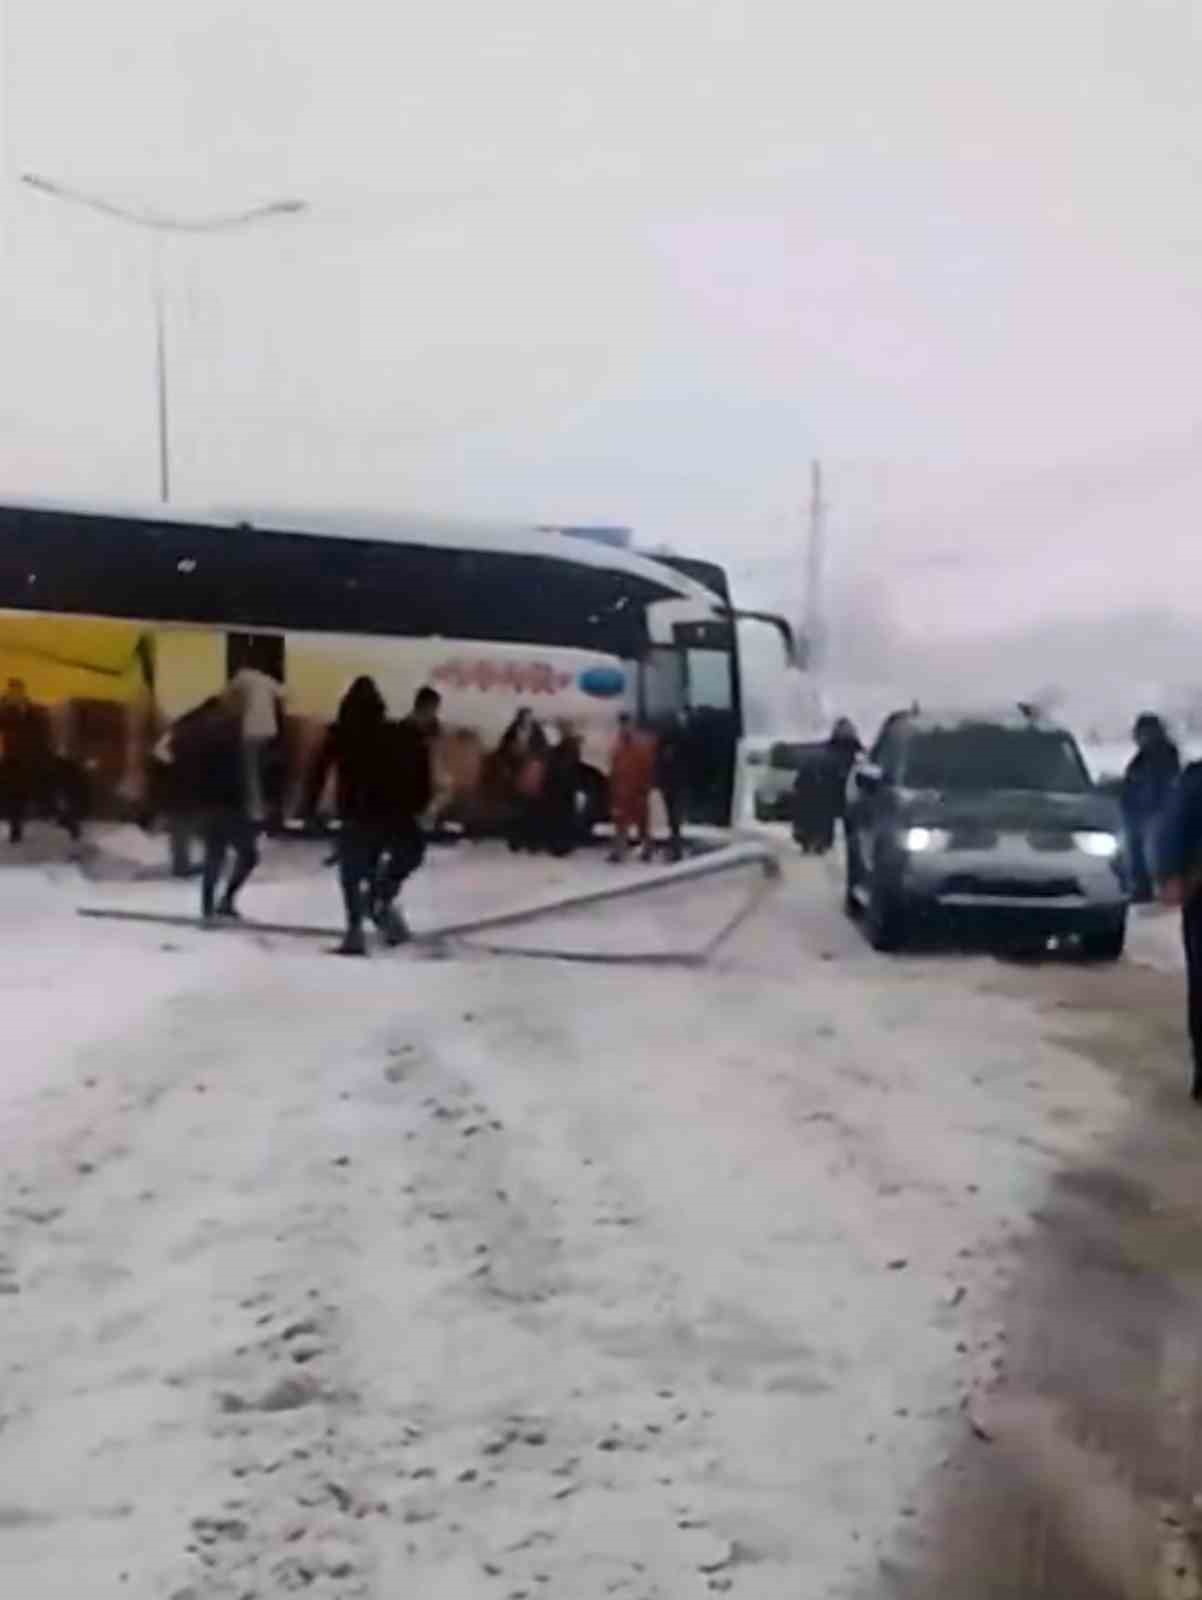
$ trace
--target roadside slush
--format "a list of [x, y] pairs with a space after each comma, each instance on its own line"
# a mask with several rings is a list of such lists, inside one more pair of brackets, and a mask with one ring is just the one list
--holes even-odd
[[1068, 965], [996, 967], [986, 991], [1035, 1000], [1046, 1019], [1048, 1042], [1081, 1056], [1110, 1075], [1131, 1108], [1125, 1125], [1090, 1158], [1066, 1165], [1008, 1253], [1012, 1275], [1001, 1313], [994, 1369], [967, 1401], [961, 1442], [933, 1485], [941, 1508], [933, 1537], [904, 1539], [865, 1591], [877, 1600], [962, 1600], [1196, 1600], [1202, 1593], [1202, 1195], [1198, 1179], [1202, 1116], [1186, 1097], [1181, 977], [1129, 961], [1108, 971]]

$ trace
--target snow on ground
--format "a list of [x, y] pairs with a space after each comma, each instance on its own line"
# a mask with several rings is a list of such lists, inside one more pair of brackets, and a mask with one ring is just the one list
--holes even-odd
[[[726, 1592], [750, 1600], [848, 1595], [902, 1528], [921, 1518], [941, 1456], [965, 1426], [960, 1402], [989, 1387], [999, 1355], [995, 1301], [1018, 1236], [1056, 1167], [1106, 1138], [1123, 1110], [1119, 1094], [1080, 1056], [1045, 1042], [1036, 1009], [983, 992], [986, 961], [880, 962], [839, 917], [827, 867], [794, 862], [785, 882], [703, 971], [406, 955], [363, 964], [333, 961], [312, 944], [77, 920], [73, 905], [98, 893], [67, 868], [6, 876], [5, 1012], [20, 1032], [5, 1064], [0, 1229], [0, 1552], [11, 1592], [28, 1600], [306, 1595], [672, 1599]], [[558, 874], [589, 884], [615, 869], [517, 860], [484, 848], [434, 854], [412, 900], [441, 921], [468, 905], [493, 907]], [[331, 916], [334, 886], [306, 850], [277, 855], [246, 901]], [[674, 906], [684, 943], [725, 914], [729, 885], [700, 884]], [[103, 885], [129, 902], [187, 904], [194, 888]], [[669, 942], [672, 912], [661, 910], [655, 937]], [[598, 948], [614, 942], [598, 909]]]
[[[499, 842], [431, 846], [424, 866], [405, 891], [405, 904], [414, 929], [424, 930], [462, 922], [575, 893], [587, 893], [637, 881], [651, 869], [633, 857], [621, 867], [609, 863], [602, 849], [587, 850], [562, 861], [545, 856], [512, 858]], [[265, 843], [262, 862], [241, 899], [247, 915], [261, 921], [337, 928], [342, 914], [336, 870], [326, 864], [333, 844], [289, 841]], [[169, 879], [154, 882], [137, 875], [151, 869], [163, 872], [164, 845], [130, 827], [101, 835], [102, 857], [91, 873], [93, 884], [81, 901], [84, 905], [171, 914], [199, 914], [199, 882], [189, 888]]]
[[636, 895], [607, 904], [599, 916], [597, 906], [573, 907], [539, 917], [536, 921], [467, 935], [469, 948], [581, 960], [646, 961], [701, 960], [735, 923], [752, 909], [766, 887], [762, 866], [756, 863], [728, 872], [701, 890], [694, 881], [665, 887], [652, 894]]
[[1130, 958], [1141, 964], [1167, 973], [1176, 974], [1184, 972], [1184, 956], [1179, 912], [1158, 906], [1133, 907], [1129, 921], [1128, 952]]

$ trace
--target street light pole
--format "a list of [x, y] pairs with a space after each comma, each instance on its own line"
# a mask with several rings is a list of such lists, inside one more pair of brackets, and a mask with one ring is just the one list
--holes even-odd
[[163, 260], [167, 235], [174, 233], [206, 234], [233, 230], [270, 217], [301, 214], [308, 208], [304, 200], [280, 199], [242, 211], [190, 218], [122, 206], [102, 196], [79, 190], [35, 174], [23, 174], [21, 183], [53, 198], [81, 206], [110, 218], [147, 230], [152, 236], [152, 296], [155, 342], [155, 397], [158, 433], [159, 492], [163, 504], [168, 503], [171, 489], [165, 277]]
[[160, 498], [164, 506], [170, 501], [170, 444], [167, 376], [164, 264], [163, 260], [165, 240], [157, 235], [152, 239], [153, 275], [153, 292], [155, 328], [156, 370], [156, 394], [158, 429], [159, 480]]
[[825, 664], [826, 622], [824, 608], [823, 583], [825, 572], [825, 533], [826, 503], [824, 499], [821, 462], [814, 460], [811, 465], [811, 487], [809, 529], [806, 558], [805, 627], [809, 670], [818, 682]]

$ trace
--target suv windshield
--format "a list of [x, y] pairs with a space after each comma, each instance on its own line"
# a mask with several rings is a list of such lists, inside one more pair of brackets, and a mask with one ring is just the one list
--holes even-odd
[[921, 789], [974, 791], [1013, 790], [1077, 793], [1087, 790], [1091, 783], [1074, 741], [1064, 733], [1035, 729], [1013, 729], [991, 725], [970, 725], [915, 734], [907, 743], [900, 780], [909, 788]]

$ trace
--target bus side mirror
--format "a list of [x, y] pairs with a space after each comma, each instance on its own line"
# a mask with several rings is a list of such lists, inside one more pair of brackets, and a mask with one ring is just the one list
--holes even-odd
[[863, 795], [870, 795], [876, 793], [882, 786], [884, 779], [883, 771], [877, 764], [870, 762], [865, 762], [855, 771], [854, 780], [857, 790]]
[[730, 608], [727, 613], [733, 622], [746, 621], [755, 621], [773, 628], [780, 637], [787, 666], [799, 670], [805, 670], [804, 649], [800, 650], [792, 626], [781, 614], [740, 608]]

